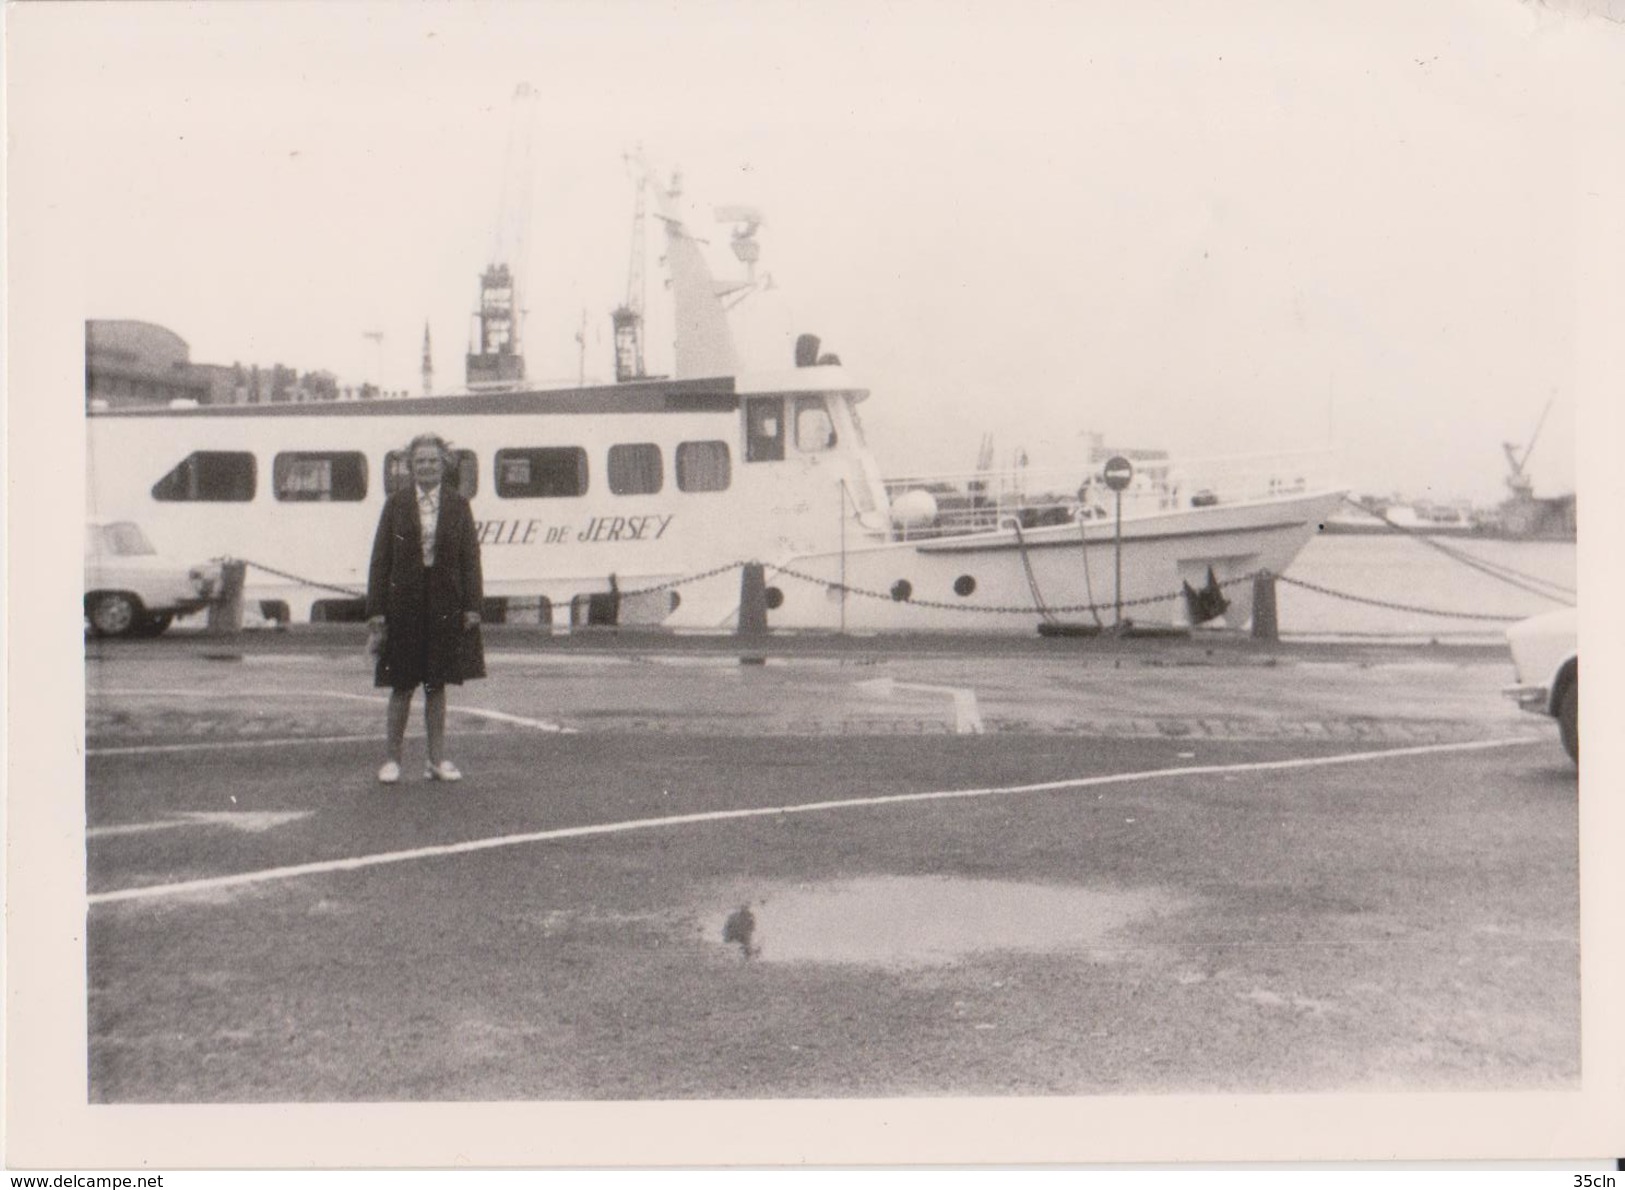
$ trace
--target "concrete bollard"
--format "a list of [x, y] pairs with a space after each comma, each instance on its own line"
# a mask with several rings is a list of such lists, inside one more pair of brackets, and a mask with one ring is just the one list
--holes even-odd
[[[745, 563], [742, 568], [740, 601], [737, 620], [736, 635], [740, 640], [760, 640], [768, 635], [767, 618], [765, 569], [762, 563]], [[765, 658], [760, 655], [747, 654], [740, 657], [741, 664], [764, 664]]]
[[1276, 576], [1266, 570], [1255, 576], [1253, 583], [1252, 622], [1251, 639], [1274, 642], [1278, 640], [1278, 627], [1276, 585]]
[[235, 635], [242, 630], [244, 619], [244, 591], [246, 575], [246, 562], [228, 559], [221, 564], [221, 588], [215, 600], [208, 607], [206, 629], [209, 634], [217, 636]]
[[761, 637], [767, 634], [767, 617], [765, 567], [760, 563], [747, 563], [742, 566], [740, 600], [737, 624], [737, 635], [741, 637]]

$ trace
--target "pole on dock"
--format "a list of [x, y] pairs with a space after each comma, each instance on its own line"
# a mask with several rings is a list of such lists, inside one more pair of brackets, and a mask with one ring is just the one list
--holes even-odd
[[1120, 627], [1122, 619], [1121, 610], [1122, 604], [1121, 581], [1121, 553], [1122, 537], [1121, 492], [1117, 491], [1115, 495], [1114, 570], [1114, 627]]
[[1121, 557], [1122, 533], [1122, 492], [1129, 486], [1133, 476], [1132, 463], [1125, 457], [1118, 455], [1108, 459], [1103, 469], [1103, 477], [1108, 488], [1115, 493], [1116, 516], [1114, 543], [1114, 628], [1120, 628], [1122, 624]]
[[216, 636], [234, 635], [242, 630], [244, 619], [244, 590], [246, 575], [246, 562], [226, 558], [221, 565], [221, 589], [214, 602], [210, 603], [207, 614], [206, 630], [209, 635]]
[[1253, 581], [1252, 623], [1251, 634], [1252, 639], [1273, 642], [1279, 640], [1276, 589], [1276, 576], [1268, 570], [1258, 572]]
[[840, 513], [839, 517], [840, 537], [840, 590], [839, 594], [840, 634], [844, 636], [846, 632], [846, 514], [848, 494], [846, 481], [843, 477], [840, 481]]

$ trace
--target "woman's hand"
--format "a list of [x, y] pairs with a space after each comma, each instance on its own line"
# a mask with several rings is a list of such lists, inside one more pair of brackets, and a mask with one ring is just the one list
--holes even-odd
[[380, 616], [371, 618], [368, 622], [369, 635], [366, 647], [366, 655], [375, 657], [380, 656], [387, 638], [387, 629], [385, 617]]
[[479, 625], [481, 621], [480, 613], [477, 611], [469, 610], [463, 612], [463, 626], [465, 631], [471, 630]]

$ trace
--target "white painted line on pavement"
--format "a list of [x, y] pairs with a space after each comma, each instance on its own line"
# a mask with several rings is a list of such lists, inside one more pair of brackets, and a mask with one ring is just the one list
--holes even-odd
[[945, 693], [951, 696], [955, 705], [955, 729], [958, 734], [982, 734], [984, 730], [974, 691], [968, 688], [950, 687], [899, 682], [897, 688], [933, 693]]
[[1364, 763], [1399, 758], [1486, 750], [1546, 741], [1526, 738], [1430, 745], [1320, 757], [1136, 771], [1015, 786], [923, 792], [705, 812], [554, 829], [281, 867], [169, 884], [128, 888], [87, 896], [90, 905], [165, 897], [323, 874], [555, 840], [617, 834], [684, 825], [844, 809], [1078, 789], [1175, 777], [1292, 770]]
[[252, 833], [259, 833], [311, 816], [315, 811], [191, 811], [181, 813], [162, 820], [141, 823], [121, 824], [87, 828], [86, 837], [102, 837], [124, 835], [193, 826], [222, 827]]
[[890, 697], [897, 689], [934, 694], [946, 694], [952, 698], [955, 708], [955, 730], [957, 734], [983, 734], [984, 728], [973, 689], [916, 683], [900, 682], [888, 677], [855, 682], [854, 687], [885, 697]]
[[173, 753], [240, 748], [281, 747], [303, 744], [320, 744], [378, 742], [381, 737], [376, 733], [365, 735], [324, 736], [305, 736], [205, 741], [166, 744], [106, 746], [86, 749], [85, 756], [143, 755], [148, 754]]
[[[515, 715], [505, 712], [477, 707], [453, 705], [448, 702], [448, 713], [458, 713], [474, 717], [526, 726], [546, 732], [572, 734], [575, 730], [556, 723]], [[377, 703], [387, 703], [388, 697], [360, 695], [337, 692], [320, 692], [331, 698], [356, 700]]]
[[[215, 699], [224, 697], [247, 698], [281, 697], [286, 698], [300, 698], [321, 697], [382, 705], [388, 702], [387, 696], [316, 690], [278, 691], [274, 690], [244, 691], [214, 691], [179, 689], [105, 689], [86, 692], [108, 697], [191, 697]], [[559, 724], [484, 708], [455, 705], [448, 702], [448, 712], [525, 726], [549, 733], [575, 734], [575, 729]]]

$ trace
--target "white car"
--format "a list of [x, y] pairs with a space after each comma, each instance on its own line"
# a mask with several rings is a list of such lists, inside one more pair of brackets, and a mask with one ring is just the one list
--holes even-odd
[[1505, 693], [1527, 711], [1552, 717], [1558, 721], [1563, 746], [1578, 766], [1578, 671], [1577, 648], [1578, 614], [1575, 608], [1567, 608], [1530, 618], [1513, 625], [1507, 632], [1517, 684], [1506, 688]]
[[221, 568], [218, 563], [188, 564], [160, 554], [135, 522], [93, 519], [87, 522], [84, 561], [84, 613], [93, 633], [99, 636], [155, 636], [167, 629], [175, 616], [195, 611], [207, 605], [220, 590]]

